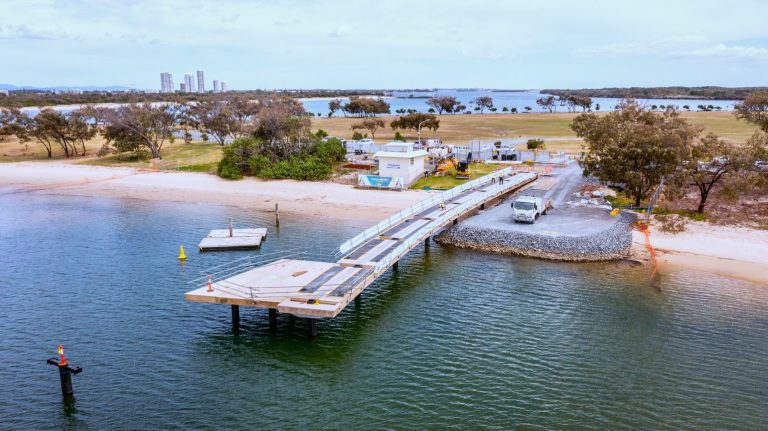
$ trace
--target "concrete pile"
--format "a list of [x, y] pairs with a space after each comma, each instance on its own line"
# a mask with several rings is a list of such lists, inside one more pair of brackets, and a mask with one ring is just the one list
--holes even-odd
[[599, 261], [621, 259], [629, 255], [632, 243], [632, 226], [638, 217], [635, 213], [623, 212], [616, 217], [616, 222], [604, 231], [583, 235], [570, 235], [488, 228], [461, 224], [445, 230], [434, 238], [439, 243], [491, 252], [565, 261]]

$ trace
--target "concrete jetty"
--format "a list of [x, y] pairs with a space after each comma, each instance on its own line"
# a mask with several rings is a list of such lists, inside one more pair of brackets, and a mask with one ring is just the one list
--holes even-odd
[[[378, 223], [342, 244], [339, 248], [340, 259], [335, 263], [288, 259], [279, 259], [235, 275], [219, 278], [211, 277], [209, 283], [187, 293], [186, 300], [231, 305], [234, 325], [239, 317], [239, 306], [260, 307], [311, 319], [334, 318], [368, 286], [389, 268], [397, 265], [399, 259], [421, 243], [428, 245], [430, 237], [447, 225], [456, 224], [458, 220], [536, 179], [537, 173], [514, 173], [509, 167], [428, 198]], [[317, 332], [314, 320], [310, 324], [310, 334]], [[506, 179], [502, 182], [490, 180], [501, 175]], [[270, 323], [274, 316], [270, 311]]]

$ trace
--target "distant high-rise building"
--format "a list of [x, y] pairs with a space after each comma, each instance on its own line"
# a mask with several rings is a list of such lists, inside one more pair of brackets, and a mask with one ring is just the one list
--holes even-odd
[[205, 84], [204, 71], [198, 69], [197, 74], [197, 86], [198, 92], [203, 93], [205, 92]]
[[221, 81], [220, 86], [221, 84], [221, 92], [226, 92], [227, 90], [227, 83], [225, 81]]
[[187, 92], [191, 92], [195, 91], [194, 78], [191, 74], [185, 74], [184, 77], [184, 81], [186, 85], [187, 91]]
[[188, 92], [186, 83], [180, 83], [180, 92], [185, 93], [187, 93]]
[[161, 80], [161, 92], [166, 93], [172, 93], [174, 90], [172, 75], [166, 72], [160, 74]]
[[213, 92], [217, 93], [220, 92], [220, 82], [217, 80], [213, 80]]

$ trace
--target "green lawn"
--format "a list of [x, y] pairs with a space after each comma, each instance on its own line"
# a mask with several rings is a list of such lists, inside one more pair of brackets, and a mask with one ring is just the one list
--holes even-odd
[[[431, 176], [427, 178], [422, 178], [415, 183], [409, 188], [414, 189], [423, 189], [425, 186], [433, 189], [449, 189], [459, 185], [469, 180], [465, 179], [455, 179], [456, 170], [452, 167], [442, 176]], [[490, 173], [503, 168], [503, 165], [493, 164], [472, 163], [470, 167], [471, 176], [470, 180], [486, 175]]]
[[144, 168], [154, 168], [168, 170], [176, 170], [192, 172], [215, 172], [218, 162], [222, 156], [222, 147], [214, 143], [203, 143], [199, 142], [187, 144], [181, 141], [177, 141], [172, 144], [166, 144], [162, 150], [163, 160], [132, 159], [127, 155], [111, 155], [106, 157], [89, 159], [81, 162], [83, 164], [105, 166], [126, 166]]

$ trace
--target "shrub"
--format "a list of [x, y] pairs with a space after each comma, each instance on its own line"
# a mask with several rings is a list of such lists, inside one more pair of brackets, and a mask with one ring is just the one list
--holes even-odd
[[403, 137], [399, 131], [395, 133], [394, 137], [394, 141], [406, 142], [404, 141], [406, 141], [404, 137]]
[[275, 179], [286, 179], [290, 178], [298, 180], [320, 180], [328, 178], [332, 172], [332, 166], [315, 156], [307, 156], [303, 157], [295, 157], [290, 159], [277, 162], [261, 170], [260, 176], [264, 178]]
[[314, 149], [314, 154], [321, 160], [329, 164], [341, 162], [345, 160], [346, 156], [346, 149], [340, 140], [333, 138], [323, 142], [319, 142]]
[[270, 162], [269, 158], [263, 155], [254, 155], [248, 160], [250, 173], [253, 175], [258, 176], [263, 170], [269, 166]]
[[363, 135], [358, 131], [354, 131], [352, 137], [353, 140], [359, 140], [363, 139]]
[[233, 159], [223, 158], [218, 164], [217, 168], [217, 172], [218, 176], [226, 179], [235, 180], [243, 178], [242, 172]]

